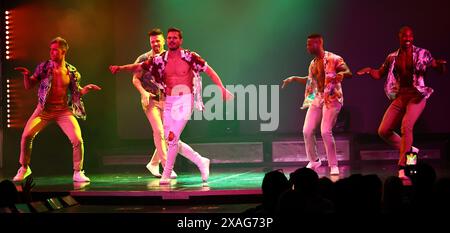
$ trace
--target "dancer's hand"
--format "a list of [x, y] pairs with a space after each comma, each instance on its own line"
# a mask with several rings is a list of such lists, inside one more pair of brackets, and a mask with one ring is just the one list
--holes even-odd
[[222, 91], [222, 96], [224, 101], [228, 101], [233, 99], [234, 97], [234, 96], [230, 91], [225, 88], [223, 88]]
[[439, 65], [443, 65], [447, 64], [447, 61], [442, 59], [436, 59], [435, 62]]
[[285, 79], [282, 81], [282, 89], [283, 89], [289, 85], [293, 80], [293, 77], [289, 77]]
[[440, 71], [442, 73], [446, 73], [446, 67], [447, 61], [442, 59], [435, 59], [434, 61], [436, 68], [437, 66], [438, 71]]
[[370, 74], [370, 73], [372, 69], [373, 68], [368, 67], [364, 67], [366, 68], [363, 68], [358, 71], [357, 70], [357, 75], [361, 76], [365, 74]]
[[144, 90], [141, 94], [141, 103], [144, 110], [148, 108], [146, 107], [150, 104], [149, 103], [151, 97], [155, 97], [155, 95], [149, 92], [145, 91]]
[[82, 95], [84, 95], [88, 93], [93, 90], [96, 91], [98, 91], [102, 89], [98, 86], [94, 84], [89, 84], [85, 86], [84, 86], [81, 91], [80, 91]]
[[24, 77], [28, 77], [30, 74], [30, 72], [27, 68], [23, 67], [17, 67], [13, 69], [22, 73]]
[[283, 82], [282, 87], [283, 88], [287, 87], [290, 83], [295, 81], [303, 84], [306, 84], [308, 79], [306, 78], [308, 77], [300, 77], [296, 76], [292, 76], [287, 78], [282, 81]]
[[111, 65], [110, 67], [109, 65], [109, 69], [113, 75], [114, 74], [115, 74], [120, 71], [120, 66], [115, 65]]

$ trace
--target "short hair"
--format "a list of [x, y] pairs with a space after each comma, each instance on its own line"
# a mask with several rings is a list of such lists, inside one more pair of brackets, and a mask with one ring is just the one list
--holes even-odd
[[59, 45], [59, 49], [60, 48], [67, 51], [69, 48], [69, 46], [66, 40], [61, 37], [57, 37], [52, 40], [51, 39], [50, 45], [55, 44], [53, 43], [57, 43]]
[[168, 33], [171, 32], [178, 32], [180, 39], [182, 39], [183, 38], [182, 33], [183, 32], [179, 29], [174, 27], [172, 27], [168, 29]]
[[152, 30], [148, 32], [148, 36], [151, 37], [149, 36], [154, 36], [163, 35], [163, 31], [162, 33], [161, 29], [157, 28], [153, 28]]
[[321, 34], [313, 33], [315, 34], [311, 34], [306, 38], [311, 39], [322, 39], [323, 41], [323, 36]]
[[402, 26], [399, 31], [399, 34], [403, 33], [408, 30], [411, 30], [409, 31], [413, 32], [412, 28], [409, 26]]

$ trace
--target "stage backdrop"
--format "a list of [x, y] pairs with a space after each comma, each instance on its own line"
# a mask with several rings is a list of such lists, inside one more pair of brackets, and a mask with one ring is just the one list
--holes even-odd
[[[87, 121], [81, 123], [87, 149], [93, 151], [137, 140], [150, 140], [151, 130], [140, 106], [140, 97], [131, 82], [131, 74], [111, 75], [108, 70], [109, 64], [124, 64], [133, 62], [137, 56], [149, 50], [147, 32], [154, 27], [160, 27], [163, 31], [172, 26], [182, 29], [184, 33], [184, 47], [198, 52], [217, 72], [226, 85], [280, 85], [282, 80], [291, 75], [306, 75], [311, 56], [305, 51], [306, 37], [312, 33], [322, 33], [326, 49], [342, 56], [354, 73], [364, 66], [379, 67], [388, 54], [398, 48], [397, 32], [402, 25], [410, 25], [415, 31], [415, 45], [429, 49], [435, 58], [450, 59], [450, 18], [448, 1], [429, 0], [416, 5], [408, 1], [360, 1], [356, 0], [340, 1], [317, 0], [313, 1], [285, 0], [278, 1], [264, 0], [220, 0], [215, 1], [199, 0], [159, 0], [145, 1], [131, 0], [125, 1], [103, 0], [56, 1], [43, 0], [39, 1], [8, 1], [5, 5], [13, 11], [14, 59], [4, 64], [4, 77], [11, 78], [21, 86], [21, 77], [12, 67], [20, 65], [33, 69], [39, 62], [48, 58], [48, 42], [58, 35], [68, 39], [70, 47], [67, 60], [78, 68], [82, 75], [82, 84], [95, 83], [103, 88], [102, 92], [88, 94], [85, 99], [88, 116]], [[303, 101], [304, 86], [293, 84], [286, 89], [279, 89], [279, 102], [275, 103], [280, 111], [277, 130], [265, 134], [260, 132], [261, 123], [266, 122], [258, 116], [256, 120], [232, 121], [191, 121], [184, 132], [184, 140], [195, 142], [209, 142], [225, 137], [245, 136], [250, 138], [268, 134], [273, 135], [300, 134], [306, 111], [298, 109]], [[376, 134], [378, 125], [389, 103], [383, 91], [384, 79], [376, 81], [366, 76], [347, 79], [343, 81], [344, 97], [343, 122], [347, 122], [346, 131], [353, 133]], [[446, 115], [450, 97], [450, 74], [440, 75], [430, 71], [425, 82], [436, 90], [429, 100], [415, 130], [421, 133], [446, 133], [450, 131], [450, 123]], [[17, 97], [25, 119], [30, 115], [37, 100], [36, 89]], [[10, 143], [17, 142], [10, 157], [16, 157], [22, 126], [12, 130]], [[41, 135], [43, 141], [63, 135], [54, 127]], [[211, 85], [211, 80], [203, 74], [204, 85]]]

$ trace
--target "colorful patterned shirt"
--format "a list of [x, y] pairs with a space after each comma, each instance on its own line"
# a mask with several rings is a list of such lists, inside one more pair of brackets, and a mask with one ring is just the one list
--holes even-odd
[[318, 87], [318, 80], [314, 75], [315, 66], [317, 58], [313, 59], [310, 64], [309, 69], [305, 91], [305, 99], [301, 108], [302, 109], [306, 109], [313, 104], [314, 99], [320, 95], [322, 96], [325, 103], [329, 103], [336, 100], [343, 104], [343, 94], [341, 85], [341, 81], [336, 80], [336, 75], [338, 70], [342, 70], [346, 65], [342, 57], [327, 51], [325, 51], [324, 58], [324, 72], [325, 76], [324, 85], [324, 89], [323, 93], [319, 92]]
[[[154, 79], [151, 74], [151, 72], [147, 72], [145, 71], [140, 75], [139, 79], [142, 85], [142, 87], [148, 92], [157, 95], [159, 94], [159, 89]], [[138, 57], [135, 61], [135, 63], [141, 63], [145, 61], [150, 60], [153, 56], [153, 51], [149, 51], [149, 52], [143, 54]]]
[[[425, 86], [424, 79], [427, 69], [432, 64], [433, 58], [431, 54], [428, 50], [413, 46], [413, 85], [426, 99], [433, 93], [433, 89]], [[386, 59], [385, 63], [383, 65], [388, 71], [387, 79], [386, 80], [384, 89], [387, 96], [391, 101], [396, 98], [400, 88], [400, 83], [399, 79], [398, 74], [395, 69], [395, 64], [399, 51], [398, 49], [397, 51], [390, 53]]]
[[[181, 57], [184, 61], [188, 63], [194, 75], [193, 80], [194, 107], [199, 110], [203, 112], [204, 108], [202, 98], [202, 83], [201, 79], [200, 72], [204, 72], [207, 70], [208, 66], [207, 62], [196, 53], [185, 49], [181, 50]], [[146, 61], [141, 63], [142, 68], [147, 71], [149, 71], [154, 78], [158, 88], [164, 92], [166, 86], [164, 82], [164, 75], [165, 67], [167, 63], [168, 59], [168, 52], [166, 51]]]
[[[86, 114], [82, 98], [80, 82], [81, 76], [75, 67], [70, 64], [66, 62], [66, 67], [69, 72], [70, 83], [69, 83], [67, 92], [68, 98], [68, 103], [67, 103], [75, 117], [83, 119], [86, 119]], [[40, 83], [38, 91], [38, 103], [43, 107], [45, 107], [46, 101], [50, 90], [52, 85], [53, 73], [53, 63], [49, 60], [39, 64], [36, 68], [33, 76], [37, 78]]]

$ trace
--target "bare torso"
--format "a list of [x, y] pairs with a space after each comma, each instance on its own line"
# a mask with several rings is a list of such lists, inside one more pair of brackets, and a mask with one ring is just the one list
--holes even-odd
[[68, 69], [64, 66], [60, 67], [58, 67], [53, 69], [53, 76], [51, 88], [48, 95], [46, 103], [53, 105], [66, 105], [67, 103], [67, 92], [68, 86], [70, 82], [70, 78]]
[[[165, 68], [165, 72], [164, 77], [165, 75], [166, 93], [168, 95], [178, 95], [182, 92], [183, 94], [192, 93], [193, 83], [193, 73], [188, 63], [182, 59], [180, 54], [169, 54], [168, 61]], [[178, 85], [182, 85], [185, 87], [178, 90]]]
[[313, 75], [317, 80], [317, 87], [319, 92], [323, 93], [324, 92], [325, 80], [324, 64], [323, 59], [316, 59], [314, 64], [313, 71]]
[[410, 51], [400, 51], [396, 59], [395, 65], [395, 69], [400, 82], [400, 87], [412, 87], [413, 79], [413, 57], [411, 49]]

